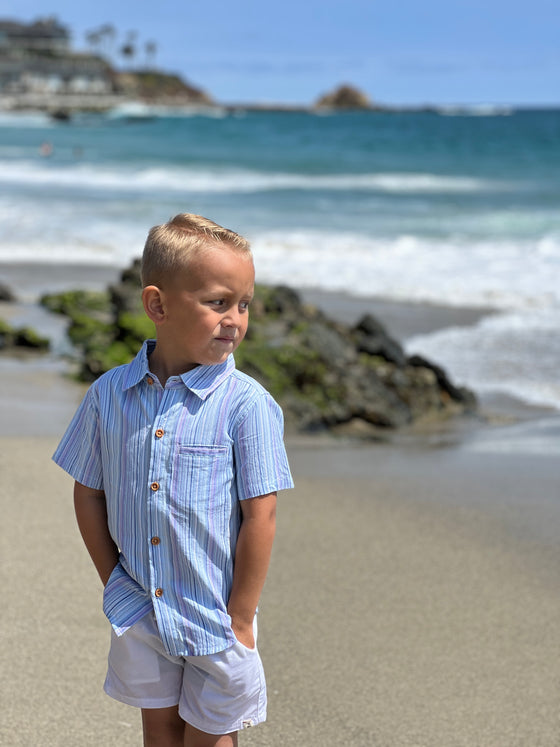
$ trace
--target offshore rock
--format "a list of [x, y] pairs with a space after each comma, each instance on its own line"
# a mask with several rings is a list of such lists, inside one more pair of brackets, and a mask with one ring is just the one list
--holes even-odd
[[[251, 309], [251, 321], [246, 338], [235, 354], [237, 366], [263, 384], [283, 407], [288, 430], [304, 432], [330, 431], [349, 433], [359, 437], [379, 437], [379, 432], [424, 419], [442, 418], [476, 411], [476, 399], [471, 391], [454, 385], [442, 368], [419, 356], [407, 357], [401, 345], [389, 335], [381, 322], [368, 313], [353, 327], [334, 322], [316, 307], [304, 304], [294, 290], [285, 286], [257, 286]], [[46, 297], [43, 302], [52, 310], [67, 314], [71, 320], [69, 335], [82, 355], [81, 378], [90, 382], [109, 368], [132, 359], [144, 339], [154, 336], [155, 329], [143, 312], [140, 300], [140, 265], [138, 261], [122, 273], [120, 282], [103, 293], [75, 292]]]
[[350, 85], [346, 84], [340, 86], [332, 92], [326, 94], [319, 98], [314, 107], [317, 110], [357, 110], [370, 109], [374, 108], [367, 94]]

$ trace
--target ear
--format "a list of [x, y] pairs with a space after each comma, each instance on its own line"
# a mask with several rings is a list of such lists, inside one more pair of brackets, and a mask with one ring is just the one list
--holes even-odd
[[160, 325], [165, 319], [165, 311], [162, 294], [159, 288], [153, 285], [144, 287], [142, 294], [142, 298], [144, 309], [147, 315], [156, 325]]

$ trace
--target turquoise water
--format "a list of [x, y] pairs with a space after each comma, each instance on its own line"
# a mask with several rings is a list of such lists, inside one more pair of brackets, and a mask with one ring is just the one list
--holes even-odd
[[[462, 381], [482, 391], [505, 391], [528, 401], [560, 408], [560, 387], [556, 373], [560, 352], [557, 332], [560, 322], [560, 111], [347, 113], [322, 116], [304, 113], [245, 112], [132, 119], [122, 116], [86, 116], [58, 125], [39, 115], [0, 116], [0, 262], [25, 261], [76, 262], [123, 266], [140, 253], [147, 229], [181, 211], [201, 213], [248, 236], [252, 240], [259, 279], [391, 299], [493, 308], [501, 313], [485, 318], [476, 328], [454, 329], [407, 341], [408, 348], [434, 356]], [[51, 157], [40, 157], [39, 148], [44, 141], [52, 145]]]

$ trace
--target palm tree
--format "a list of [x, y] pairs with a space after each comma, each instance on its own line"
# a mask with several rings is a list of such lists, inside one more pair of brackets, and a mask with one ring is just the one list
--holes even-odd
[[127, 34], [127, 38], [126, 42], [122, 45], [120, 49], [120, 53], [124, 59], [132, 61], [136, 55], [136, 40], [138, 35], [136, 31], [129, 31]]

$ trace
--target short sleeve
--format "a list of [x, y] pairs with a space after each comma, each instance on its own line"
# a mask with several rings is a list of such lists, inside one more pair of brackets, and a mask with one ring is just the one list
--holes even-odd
[[283, 439], [283, 417], [281, 409], [269, 394], [265, 393], [253, 402], [239, 424], [234, 444], [238, 494], [240, 500], [251, 498], [294, 487]]
[[77, 481], [93, 489], [103, 489], [103, 475], [100, 442], [99, 413], [97, 403], [97, 398], [94, 385], [88, 391], [83, 399], [53, 456], [54, 461]]

